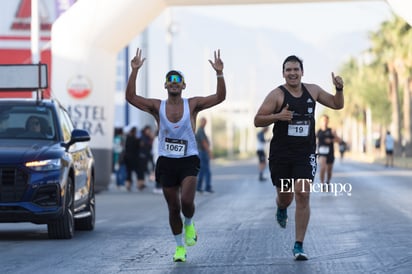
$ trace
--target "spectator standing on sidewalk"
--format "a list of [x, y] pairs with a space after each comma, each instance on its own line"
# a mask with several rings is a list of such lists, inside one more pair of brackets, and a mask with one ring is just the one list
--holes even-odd
[[387, 131], [385, 138], [385, 146], [386, 162], [385, 166], [388, 167], [393, 167], [394, 163], [394, 140], [392, 136], [390, 131]]
[[143, 173], [143, 177], [138, 183], [138, 184], [142, 190], [146, 187], [146, 175], [150, 175], [151, 172], [154, 171], [154, 165], [152, 151], [153, 138], [154, 138], [152, 130], [150, 126], [146, 125], [141, 131], [140, 140], [140, 151], [139, 158], [140, 164], [139, 169], [140, 167], [140, 172]]
[[133, 182], [133, 174], [135, 174], [137, 178], [136, 186], [138, 190], [142, 190], [144, 188], [138, 183], [144, 180], [144, 174], [142, 171], [139, 154], [140, 155], [141, 140], [137, 136], [137, 127], [133, 126], [127, 134], [125, 144], [125, 158], [126, 172], [126, 189], [130, 192]]
[[126, 174], [126, 169], [124, 160], [125, 150], [125, 137], [123, 133], [123, 128], [116, 128], [115, 130], [115, 134], [113, 142], [113, 163], [114, 163], [113, 167], [115, 175], [116, 181], [116, 185], [118, 189], [124, 188], [125, 184]]
[[155, 187], [153, 191], [154, 194], [163, 194], [162, 186], [160, 180], [156, 180], [155, 176], [156, 164], [159, 156], [158, 149], [159, 151], [158, 144], [159, 146], [158, 137], [158, 131], [157, 129], [153, 140], [152, 149], [152, 153], [154, 164], [154, 171], [152, 175], [151, 173], [151, 180], [154, 181], [155, 181]]
[[196, 139], [199, 153], [200, 163], [200, 168], [198, 176], [197, 185], [197, 191], [201, 193], [203, 192], [203, 179], [205, 179], [205, 188], [204, 190], [208, 193], [212, 193], [214, 192], [212, 188], [211, 181], [211, 177], [212, 175], [210, 166], [211, 152], [211, 148], [209, 139], [205, 132], [205, 127], [207, 123], [206, 118], [202, 117], [200, 120], [200, 124], [198, 129], [196, 133]]
[[264, 181], [268, 180], [264, 177], [264, 172], [266, 168], [267, 162], [267, 158], [265, 150], [266, 148], [266, 142], [265, 133], [267, 132], [268, 128], [269, 127], [263, 127], [257, 134], [257, 151], [258, 161], [259, 177], [259, 181]]

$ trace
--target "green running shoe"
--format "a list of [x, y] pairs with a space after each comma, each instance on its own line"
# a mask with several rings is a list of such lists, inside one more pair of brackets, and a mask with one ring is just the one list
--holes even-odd
[[277, 221], [282, 228], [286, 228], [286, 226], [288, 218], [287, 213], [287, 209], [282, 209], [278, 208], [276, 213]]
[[186, 260], [186, 248], [183, 246], [177, 246], [176, 249], [175, 253], [173, 257], [173, 261], [176, 262], [185, 262]]
[[185, 242], [187, 246], [192, 246], [196, 244], [197, 240], [197, 234], [194, 226], [194, 222], [191, 223], [193, 224], [186, 226], [186, 225], [184, 226], [185, 230]]
[[295, 243], [293, 250], [293, 254], [295, 258], [295, 260], [300, 261], [304, 260], [308, 260], [308, 257], [306, 253], [304, 252], [303, 247], [301, 244]]

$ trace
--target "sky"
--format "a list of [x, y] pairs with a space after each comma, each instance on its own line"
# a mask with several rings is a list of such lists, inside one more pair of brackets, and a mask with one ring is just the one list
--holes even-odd
[[[148, 29], [148, 49], [142, 53], [147, 59], [149, 97], [165, 98], [166, 94], [163, 88], [164, 75], [169, 69], [168, 46], [166, 42], [166, 29], [171, 15], [176, 31], [173, 40], [173, 68], [184, 72], [187, 84], [186, 96], [208, 95], [215, 91], [215, 75], [207, 60], [212, 58], [214, 49], [221, 49], [222, 57], [225, 64], [225, 77], [228, 89], [226, 108], [232, 103], [240, 105], [244, 103], [251, 104], [254, 112], [259, 106], [268, 92], [284, 82], [281, 73], [281, 65], [286, 55], [295, 54], [303, 59], [305, 71], [303, 81], [318, 84], [327, 90], [331, 89], [331, 71], [337, 72], [342, 64], [352, 56], [359, 55], [369, 47], [368, 33], [377, 30], [382, 22], [391, 18], [392, 14], [391, 9], [385, 1], [357, 1], [351, 2], [239, 5], [221, 6], [180, 6], [167, 9], [152, 22]], [[135, 47], [143, 47], [142, 36], [138, 36], [130, 45], [130, 54], [135, 54]]]
[[329, 1], [332, 3], [325, 3], [273, 4], [247, 5], [230, 6], [200, 7], [193, 7], [187, 8], [194, 12], [205, 15], [211, 18], [218, 18], [225, 21], [230, 22], [239, 26], [248, 27], [269, 28], [294, 33], [303, 39], [314, 43], [323, 41], [325, 37], [343, 32], [344, 33], [355, 31], [368, 31], [372, 29], [376, 29], [381, 21], [390, 15], [390, 8], [385, 1], [369, 1], [337, 2]]

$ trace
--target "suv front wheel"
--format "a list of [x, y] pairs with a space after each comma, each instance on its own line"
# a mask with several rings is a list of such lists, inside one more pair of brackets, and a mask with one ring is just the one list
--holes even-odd
[[67, 180], [65, 199], [64, 214], [58, 219], [52, 222], [48, 223], [48, 235], [50, 239], [71, 239], [74, 235], [74, 193], [72, 180], [69, 176]]
[[95, 201], [94, 182], [94, 178], [92, 175], [91, 180], [90, 191], [89, 196], [88, 203], [85, 210], [88, 214], [87, 216], [82, 218], [78, 219], [75, 220], [75, 229], [78, 230], [82, 230], [89, 231], [94, 230], [95, 222], [95, 213], [96, 215], [95, 208]]

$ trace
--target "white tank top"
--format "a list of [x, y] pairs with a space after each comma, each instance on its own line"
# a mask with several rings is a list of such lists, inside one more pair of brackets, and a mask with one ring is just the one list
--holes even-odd
[[158, 140], [159, 144], [158, 148], [159, 152], [159, 156], [163, 156], [171, 158], [181, 158], [196, 155], [198, 155], [197, 145], [194, 133], [191, 124], [189, 104], [187, 98], [183, 98], [183, 106], [184, 104], [183, 114], [181, 120], [175, 123], [169, 121], [166, 115], [166, 100], [162, 100], [161, 103], [159, 113], [160, 118], [159, 123], [159, 129]]

